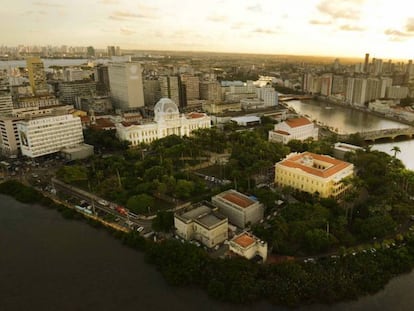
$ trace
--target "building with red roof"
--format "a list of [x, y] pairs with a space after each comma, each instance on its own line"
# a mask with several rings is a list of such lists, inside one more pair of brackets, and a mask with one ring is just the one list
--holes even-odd
[[311, 121], [304, 117], [300, 117], [298, 118], [293, 118], [277, 124], [275, 126], [273, 131], [269, 131], [269, 141], [274, 142], [279, 142], [285, 144], [292, 140], [304, 140], [308, 138], [318, 139], [318, 128]]
[[229, 250], [234, 253], [245, 258], [250, 259], [254, 258], [256, 256], [260, 256], [264, 262], [266, 262], [268, 249], [266, 241], [262, 241], [252, 234], [247, 232], [242, 232], [241, 234], [237, 235], [231, 240], [229, 242]]
[[275, 165], [275, 183], [279, 186], [288, 186], [298, 190], [310, 193], [318, 193], [322, 197], [332, 197], [336, 198], [342, 194], [347, 190], [349, 186], [343, 184], [342, 180], [347, 177], [353, 176], [354, 172], [354, 168], [353, 164], [339, 160], [330, 156], [317, 154], [308, 152], [302, 153], [291, 153], [286, 158]]

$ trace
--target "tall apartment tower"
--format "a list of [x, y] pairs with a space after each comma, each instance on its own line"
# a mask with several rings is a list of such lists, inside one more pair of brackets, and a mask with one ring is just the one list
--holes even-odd
[[195, 100], [200, 98], [199, 88], [199, 84], [200, 82], [199, 77], [187, 74], [183, 74], [182, 76], [181, 74], [181, 80], [182, 82], [185, 86], [186, 92], [186, 96], [187, 100]]
[[183, 88], [180, 77], [178, 76], [161, 76], [159, 77], [161, 96], [163, 98], [169, 98], [180, 107], [184, 107], [186, 102], [186, 101], [183, 100]]
[[364, 68], [364, 72], [367, 73], [369, 69], [368, 66], [369, 68], [369, 53], [366, 53], [365, 56]]
[[110, 88], [109, 78], [108, 69], [108, 65], [99, 64], [95, 67], [94, 74], [94, 79], [97, 83], [97, 92], [102, 95], [105, 95], [109, 92]]
[[32, 89], [33, 94], [38, 95], [44, 94], [48, 93], [48, 88], [46, 80], [46, 76], [43, 63], [41, 59], [37, 57], [29, 57], [31, 58], [27, 58], [26, 62], [29, 76], [30, 85]]
[[107, 50], [108, 57], [111, 57], [116, 55], [116, 50], [115, 46], [109, 46], [108, 45]]
[[357, 106], [362, 106], [365, 104], [366, 100], [367, 92], [366, 94], [367, 88], [367, 79], [359, 78], [355, 78], [354, 83], [354, 88], [352, 104], [359, 105]]
[[114, 105], [114, 107], [123, 110], [133, 110], [144, 106], [144, 98], [142, 74], [142, 69], [140, 63], [134, 62], [127, 62], [123, 63], [109, 63], [108, 69], [111, 95]]

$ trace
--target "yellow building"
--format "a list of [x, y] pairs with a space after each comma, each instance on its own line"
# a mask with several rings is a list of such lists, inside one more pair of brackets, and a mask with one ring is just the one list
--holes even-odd
[[289, 186], [298, 190], [310, 193], [319, 193], [320, 197], [332, 197], [336, 198], [344, 192], [350, 186], [346, 186], [341, 182], [343, 178], [354, 175], [354, 168], [353, 164], [339, 160], [327, 155], [320, 155], [308, 152], [305, 152], [300, 154], [294, 153], [289, 154], [286, 158], [275, 165], [275, 184], [282, 186]]

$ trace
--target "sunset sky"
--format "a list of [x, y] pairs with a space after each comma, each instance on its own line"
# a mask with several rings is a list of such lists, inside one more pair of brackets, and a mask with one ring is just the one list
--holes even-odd
[[119, 45], [122, 49], [161, 50], [197, 50], [206, 51], [309, 55], [319, 55], [361, 57], [367, 52], [379, 58], [393, 58], [410, 59], [414, 57], [414, 13], [409, 0], [264, 0], [260, 1], [242, 0], [153, 0], [149, 1], [131, 0], [73, 0], [69, 1], [49, 0], [37, 1], [15, 0], [3, 4], [0, 8], [1, 45], [15, 46], [19, 44], [30, 45], [61, 45], [84, 46], [91, 45], [97, 48], [103, 48], [109, 45]]

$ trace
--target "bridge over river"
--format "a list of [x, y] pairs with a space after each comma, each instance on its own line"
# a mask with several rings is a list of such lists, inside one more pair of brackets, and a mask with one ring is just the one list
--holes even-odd
[[[407, 127], [403, 128], [398, 128], [378, 130], [362, 132], [357, 133], [366, 141], [375, 143], [378, 140], [394, 140], [398, 138], [401, 139], [405, 138], [406, 139], [412, 139], [414, 136], [414, 127]], [[342, 134], [338, 135], [338, 139], [347, 139], [352, 134]]]

